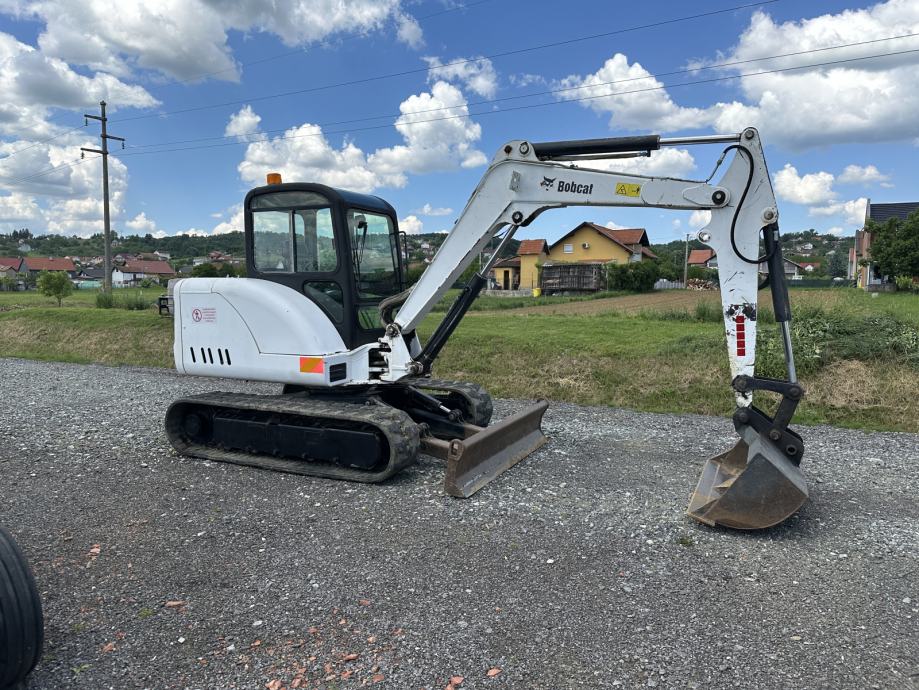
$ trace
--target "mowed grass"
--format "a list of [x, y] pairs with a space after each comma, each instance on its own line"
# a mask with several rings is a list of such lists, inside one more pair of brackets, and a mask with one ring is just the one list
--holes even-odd
[[43, 307], [16, 309], [0, 313], [0, 356], [81, 363], [101, 363], [113, 365], [134, 365], [160, 367], [172, 367], [172, 344], [173, 324], [172, 319], [160, 317], [155, 309], [144, 311], [129, 311], [121, 309], [101, 309], [74, 306], [69, 308]]
[[[509, 308], [475, 312], [463, 321], [435, 364], [435, 376], [482, 383], [495, 397], [548, 399], [591, 405], [608, 405], [648, 411], [729, 415], [734, 409], [717, 293], [699, 293], [679, 299], [677, 306], [657, 295], [618, 297], [591, 302], [602, 309], [583, 313], [584, 302], [561, 303], [551, 311]], [[120, 309], [101, 310], [78, 304], [57, 308], [33, 293], [0, 294], [0, 356], [118, 365], [172, 367], [172, 319], [160, 317], [154, 308], [136, 313]], [[919, 378], [916, 358], [906, 361], [901, 353], [895, 356], [853, 355], [851, 346], [843, 354], [801, 377], [807, 393], [795, 421], [806, 423], [826, 423], [857, 428], [919, 432], [919, 396], [915, 396], [915, 383]], [[889, 293], [874, 298], [858, 290], [792, 290], [791, 297], [802, 326], [828, 315], [855, 320], [890, 315], [909, 328], [919, 326], [919, 296]], [[775, 324], [764, 314], [760, 322], [762, 354], [770, 342], [772, 359], [776, 358]], [[443, 314], [434, 312], [419, 329], [424, 339], [433, 331]], [[765, 395], [756, 403], [771, 408], [771, 396]], [[768, 294], [761, 294], [761, 308], [769, 310]], [[618, 312], [616, 303], [629, 308]]]
[[[36, 290], [26, 291], [0, 291], [0, 312], [12, 309], [19, 309], [31, 307], [57, 307], [57, 299], [43, 295]], [[95, 289], [77, 290], [63, 300], [62, 308], [79, 308], [94, 307], [99, 290]], [[165, 292], [165, 288], [158, 287], [156, 288], [120, 288], [113, 290], [116, 301], [131, 296], [140, 295], [151, 304], [155, 304], [157, 298]]]

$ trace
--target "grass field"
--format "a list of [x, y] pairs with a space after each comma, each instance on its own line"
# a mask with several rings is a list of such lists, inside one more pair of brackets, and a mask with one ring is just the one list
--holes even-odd
[[[490, 297], [465, 319], [438, 360], [436, 376], [482, 382], [496, 397], [545, 398], [595, 405], [611, 405], [653, 411], [729, 414], [733, 407], [717, 293], [672, 291], [567, 302], [521, 298], [520, 306], [488, 309]], [[796, 316], [795, 341], [807, 397], [800, 407], [797, 421], [874, 429], [919, 431], [919, 396], [915, 396], [915, 382], [919, 377], [919, 296], [889, 293], [874, 297], [853, 289], [801, 290], [790, 292]], [[0, 293], [0, 355], [40, 359], [171, 367], [172, 320], [160, 317], [154, 308], [145, 312], [94, 309], [94, 293], [75, 293], [61, 309], [34, 293]], [[775, 325], [770, 320], [767, 294], [762, 297], [760, 352], [763, 369], [770, 373], [782, 363]], [[434, 313], [422, 324], [422, 337], [432, 332], [442, 314]], [[148, 291], [151, 304], [160, 291]]]

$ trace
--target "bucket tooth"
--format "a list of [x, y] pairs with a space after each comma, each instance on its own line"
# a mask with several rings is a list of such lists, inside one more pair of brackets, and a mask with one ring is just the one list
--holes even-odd
[[807, 483], [801, 470], [772, 444], [750, 428], [743, 430], [744, 438], [740, 440], [728, 451], [710, 459], [704, 465], [700, 479], [690, 501], [687, 512], [690, 517], [710, 526], [718, 525], [738, 529], [762, 529], [778, 524], [796, 512], [808, 498]]

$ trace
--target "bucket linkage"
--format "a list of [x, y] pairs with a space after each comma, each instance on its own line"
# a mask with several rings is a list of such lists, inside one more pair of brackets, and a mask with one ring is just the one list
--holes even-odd
[[737, 408], [733, 416], [734, 427], [742, 437], [731, 450], [707, 460], [688, 508], [689, 516], [709, 526], [719, 525], [737, 529], [762, 529], [778, 524], [796, 512], [809, 497], [805, 478], [799, 467], [804, 449], [801, 437], [787, 426], [803, 394], [800, 384], [772, 379], [737, 376], [732, 385], [737, 392], [768, 391], [780, 393], [782, 398], [775, 415], [771, 417], [755, 406]]

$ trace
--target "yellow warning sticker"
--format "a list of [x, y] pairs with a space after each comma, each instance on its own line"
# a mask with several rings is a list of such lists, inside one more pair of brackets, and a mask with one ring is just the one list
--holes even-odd
[[616, 186], [616, 194], [621, 196], [638, 197], [640, 196], [641, 184], [618, 183]]

